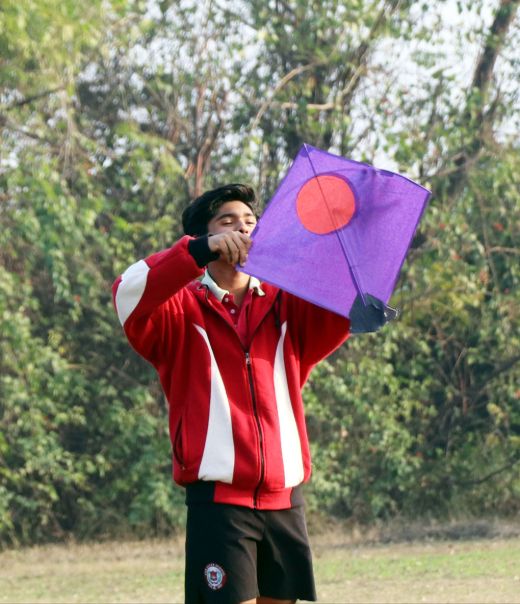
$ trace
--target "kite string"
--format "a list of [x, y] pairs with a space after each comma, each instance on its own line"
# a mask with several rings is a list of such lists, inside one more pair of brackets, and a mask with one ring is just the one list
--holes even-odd
[[306, 151], [309, 162], [320, 191], [332, 224], [336, 233], [353, 279], [364, 306], [367, 306], [367, 304], [363, 289], [357, 271], [351, 262], [349, 256], [350, 255], [347, 249], [348, 245], [341, 232], [342, 227], [332, 211], [327, 201], [319, 179], [310, 156], [310, 152], [306, 143], [303, 144]]

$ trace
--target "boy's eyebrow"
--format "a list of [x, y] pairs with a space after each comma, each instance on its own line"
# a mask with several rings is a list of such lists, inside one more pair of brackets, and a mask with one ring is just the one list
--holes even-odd
[[[240, 217], [240, 214], [236, 212], [227, 212], [214, 217], [218, 220], [231, 217], [232, 218]], [[247, 212], [241, 216], [248, 217], [246, 218], [252, 217], [256, 218], [254, 214], [251, 212]]]

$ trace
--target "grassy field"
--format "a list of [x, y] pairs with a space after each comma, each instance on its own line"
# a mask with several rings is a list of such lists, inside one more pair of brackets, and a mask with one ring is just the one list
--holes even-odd
[[[428, 538], [421, 541], [384, 543], [375, 541], [370, 545], [340, 530], [312, 538], [319, 598], [321, 603], [420, 603], [424, 602], [441, 603], [520, 603], [520, 536], [441, 540]], [[120, 602], [151, 603], [182, 602], [183, 578], [183, 544], [181, 539], [170, 540], [80, 545], [56, 545], [0, 552], [0, 603], [113, 603]]]

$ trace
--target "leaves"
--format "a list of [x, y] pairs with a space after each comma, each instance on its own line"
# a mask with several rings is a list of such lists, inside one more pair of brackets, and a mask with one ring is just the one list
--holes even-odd
[[[129, 349], [113, 311], [110, 290], [111, 281], [133, 261], [172, 244], [180, 234], [180, 211], [204, 187], [243, 180], [257, 185], [261, 199], [268, 199], [302, 140], [362, 160], [398, 169], [432, 189], [434, 194], [402, 272], [393, 303], [402, 309], [402, 320], [377, 334], [355, 338], [316, 370], [304, 393], [314, 458], [313, 481], [307, 490], [310, 508], [366, 521], [395, 515], [515, 512], [519, 502], [518, 457], [520, 422], [519, 264], [518, 259], [520, 153], [516, 136], [518, 96], [509, 83], [518, 80], [518, 21], [511, 18], [505, 28], [497, 9], [504, 4], [516, 10], [518, 2], [451, 2], [447, 3], [304, 1], [230, 3], [95, 1], [90, 3], [6, 0], [0, 10], [0, 130], [0, 500], [0, 543], [26, 543], [64, 537], [172, 531], [184, 521], [183, 491], [171, 485], [167, 409], [153, 370]], [[460, 67], [470, 58], [478, 73]]]

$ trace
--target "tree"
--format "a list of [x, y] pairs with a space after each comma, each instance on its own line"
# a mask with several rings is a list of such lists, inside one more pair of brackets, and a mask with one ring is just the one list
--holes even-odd
[[[376, 335], [355, 338], [315, 373], [306, 390], [309, 429], [313, 438], [315, 473], [309, 492], [311, 506], [365, 521], [397, 514], [449, 514], [458, 508], [510, 512], [518, 509], [519, 379], [518, 197], [519, 147], [514, 135], [518, 127], [518, 0], [431, 3], [375, 1], [186, 2], [121, 0], [88, 3], [8, 0], [0, 10], [0, 127], [2, 131], [0, 171], [0, 542], [31, 542], [74, 534], [81, 537], [130, 531], [165, 533], [183, 522], [182, 490], [171, 487], [165, 402], [152, 369], [129, 350], [111, 306], [110, 283], [133, 260], [168, 246], [180, 235], [179, 212], [201, 189], [223, 182], [246, 180], [256, 184], [262, 198], [267, 199], [302, 141], [406, 173], [432, 189], [434, 195], [412, 247], [393, 301], [404, 310], [402, 320]], [[473, 50], [472, 74], [465, 80], [454, 66]]]

